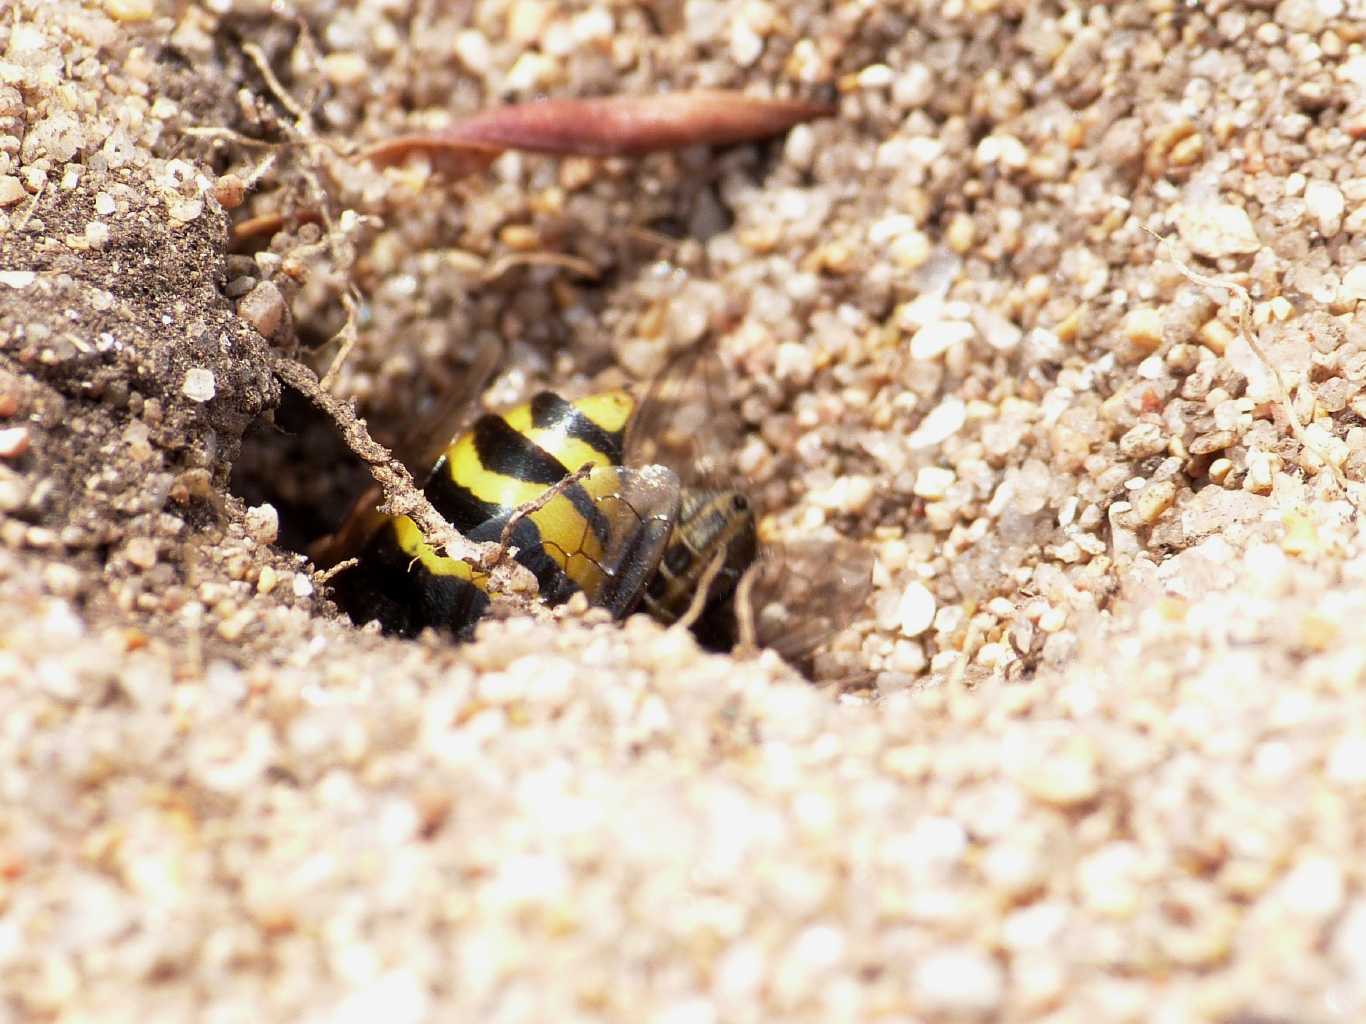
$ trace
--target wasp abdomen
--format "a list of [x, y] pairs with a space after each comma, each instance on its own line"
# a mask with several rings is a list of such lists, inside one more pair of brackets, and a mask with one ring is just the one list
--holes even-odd
[[[516, 558], [536, 576], [542, 600], [557, 605], [580, 590], [621, 616], [635, 608], [677, 516], [678, 480], [669, 470], [648, 474], [621, 468], [625, 429], [636, 403], [627, 392], [614, 390], [572, 402], [548, 391], [505, 413], [484, 415], [451, 443], [436, 461], [423, 490], [438, 512], [473, 541], [507, 541]], [[461, 631], [485, 610], [484, 578], [463, 561], [445, 557], [430, 547], [409, 518], [383, 519], [339, 595], [358, 590], [361, 599], [345, 601], [357, 617], [379, 618], [386, 629], [410, 634], [430, 624]], [[569, 483], [566, 478], [587, 466], [590, 473]]]

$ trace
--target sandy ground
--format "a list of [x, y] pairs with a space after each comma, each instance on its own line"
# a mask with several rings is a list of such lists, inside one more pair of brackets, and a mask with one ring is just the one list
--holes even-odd
[[[235, 2], [0, 0], [0, 1021], [426, 1021], [1332, 1021], [1366, 1017], [1366, 638], [1366, 559], [1358, 515], [1366, 454], [1366, 9], [1356, 0], [1266, 3], [770, 2]], [[325, 370], [354, 286], [356, 345], [333, 385], [387, 442], [460, 390], [480, 343], [502, 338], [508, 353], [487, 402], [648, 376], [712, 324], [749, 432], [735, 466], [788, 539], [854, 538], [877, 553], [873, 597], [804, 679], [775, 657], [719, 658], [641, 618], [619, 626], [574, 614], [491, 619], [471, 644], [389, 640], [340, 618], [302, 554], [366, 481], [326, 421], [278, 383], [271, 361], [294, 356]], [[510, 99], [704, 87], [839, 98], [839, 113], [769, 144], [612, 162], [505, 156], [486, 175], [451, 186], [415, 166], [382, 173], [354, 156], [355, 147]], [[230, 227], [256, 215], [314, 213], [251, 242], [230, 244]]]

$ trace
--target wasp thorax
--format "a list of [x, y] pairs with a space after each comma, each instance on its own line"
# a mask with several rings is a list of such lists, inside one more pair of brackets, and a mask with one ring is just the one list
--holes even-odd
[[729, 602], [742, 575], [757, 558], [757, 534], [753, 508], [746, 494], [735, 490], [685, 489], [681, 496], [678, 517], [656, 573], [644, 596], [645, 607], [658, 619], [671, 623], [686, 614], [701, 588], [708, 583], [703, 620], [715, 619], [713, 627], [699, 630], [700, 638], [707, 642], [709, 633], [717, 634], [710, 646], [727, 646], [733, 626]]

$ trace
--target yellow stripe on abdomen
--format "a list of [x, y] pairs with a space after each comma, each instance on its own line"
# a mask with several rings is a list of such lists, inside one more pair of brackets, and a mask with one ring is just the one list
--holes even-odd
[[441, 555], [426, 541], [421, 531], [408, 516], [399, 516], [391, 521], [396, 542], [401, 550], [434, 575], [455, 577], [467, 581], [484, 591], [487, 586], [487, 575], [477, 572], [465, 561]]

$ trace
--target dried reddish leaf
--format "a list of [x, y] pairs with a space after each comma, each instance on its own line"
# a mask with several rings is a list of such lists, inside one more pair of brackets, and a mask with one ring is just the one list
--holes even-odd
[[239, 250], [263, 240], [267, 241], [276, 233], [285, 229], [296, 230], [300, 225], [323, 223], [321, 211], [314, 209], [302, 209], [287, 215], [276, 212], [262, 214], [241, 220], [232, 227], [232, 242], [234, 249]]
[[834, 106], [809, 101], [756, 98], [730, 91], [699, 91], [644, 97], [609, 97], [590, 99], [554, 99], [503, 107], [475, 114], [441, 131], [400, 136], [372, 147], [365, 155], [379, 165], [391, 165], [419, 152], [429, 157], [448, 173], [463, 174], [484, 168], [503, 150], [514, 149], [558, 155], [631, 156], [696, 144], [731, 144], [764, 138], [784, 131], [801, 122], [833, 114]]

